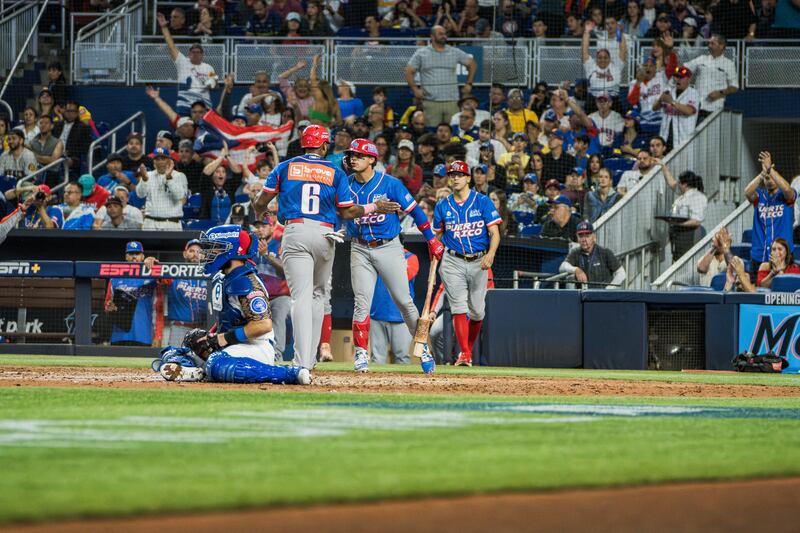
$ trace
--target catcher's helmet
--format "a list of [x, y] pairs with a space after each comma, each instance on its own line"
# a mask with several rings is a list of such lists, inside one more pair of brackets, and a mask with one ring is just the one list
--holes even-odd
[[208, 333], [206, 330], [199, 328], [194, 328], [186, 333], [182, 342], [182, 346], [190, 349], [196, 355], [205, 360], [211, 352], [211, 349], [207, 342], [199, 340], [207, 337]]
[[313, 124], [306, 127], [301, 134], [301, 148], [318, 148], [324, 144], [330, 142], [330, 133], [325, 127]]
[[226, 263], [233, 259], [246, 260], [253, 258], [256, 254], [258, 249], [258, 240], [252, 238], [250, 234], [238, 225], [231, 224], [214, 227], [202, 233], [198, 243], [201, 249], [201, 255], [205, 273], [209, 275], [213, 275], [223, 268]]
[[448, 174], [459, 174], [470, 175], [469, 166], [463, 161], [458, 160], [453, 162], [449, 165], [447, 170]]
[[362, 138], [357, 138], [351, 142], [350, 146], [346, 153], [356, 153], [376, 158], [378, 158], [379, 154], [376, 145], [368, 139]]

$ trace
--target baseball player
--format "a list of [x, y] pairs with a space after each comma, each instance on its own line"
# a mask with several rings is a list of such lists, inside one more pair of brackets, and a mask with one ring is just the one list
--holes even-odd
[[325, 284], [331, 275], [335, 242], [341, 242], [342, 234], [332, 231], [338, 216], [344, 219], [351, 219], [368, 215], [392, 213], [401, 207], [394, 202], [380, 200], [364, 205], [354, 204], [347, 177], [341, 169], [325, 159], [330, 145], [330, 131], [319, 125], [309, 125], [301, 133], [301, 146], [306, 154], [282, 162], [270, 173], [263, 190], [253, 202], [256, 218], [260, 218], [271, 200], [277, 195], [279, 218], [284, 221], [285, 227], [282, 243], [282, 258], [292, 301], [291, 317], [294, 331], [295, 345], [294, 364], [310, 369], [314, 369], [323, 319]]
[[[368, 213], [347, 223], [347, 233], [352, 238], [351, 253], [351, 278], [355, 304], [352, 327], [355, 356], [354, 368], [358, 372], [367, 372], [369, 362], [368, 347], [370, 324], [369, 313], [377, 278], [381, 277], [412, 335], [416, 330], [419, 313], [409, 293], [403, 247], [398, 238], [401, 229], [399, 216], [395, 213]], [[431, 257], [441, 258], [444, 248], [432, 231], [426, 215], [400, 180], [381, 171], [377, 172], [373, 169], [379, 158], [376, 145], [367, 139], [360, 138], [353, 141], [346, 155], [346, 164], [354, 171], [348, 182], [354, 198], [360, 202], [387, 200], [398, 203], [404, 211], [413, 217], [418, 228], [427, 240]], [[433, 371], [434, 360], [426, 350], [423, 354], [421, 363], [426, 374]]]
[[480, 332], [485, 310], [485, 299], [488, 283], [488, 271], [491, 267], [500, 241], [499, 226], [501, 219], [491, 200], [486, 196], [470, 189], [470, 169], [464, 161], [453, 161], [448, 168], [448, 176], [452, 183], [453, 194], [438, 203], [434, 213], [433, 228], [444, 244], [446, 252], [440, 269], [440, 273], [451, 308], [455, 333], [460, 349], [455, 365], [472, 366], [472, 348]]
[[237, 225], [221, 225], [213, 228], [202, 234], [199, 243], [205, 273], [213, 276], [211, 294], [211, 308], [217, 315], [217, 321], [210, 331], [194, 329], [187, 333], [181, 348], [169, 347], [162, 351], [161, 357], [153, 362], [153, 366], [167, 381], [198, 381], [205, 377], [211, 381], [239, 383], [279, 383], [307, 385], [311, 383], [311, 374], [307, 368], [276, 365], [271, 316], [266, 289], [258, 276], [252, 260], [257, 254], [258, 241]]
[[[169, 334], [165, 340], [167, 345], [180, 345], [188, 332], [193, 329], [206, 327], [207, 314], [207, 281], [200, 279], [168, 279], [163, 282], [169, 286], [168, 292], [167, 317], [169, 321]], [[186, 243], [183, 253], [184, 260], [190, 263], [199, 263], [201, 254], [200, 240], [192, 239]]]
[[258, 256], [254, 260], [259, 276], [267, 289], [272, 316], [275, 345], [278, 357], [282, 358], [285, 350], [287, 330], [287, 320], [291, 311], [291, 300], [285, 276], [283, 263], [280, 259], [281, 241], [274, 226], [276, 222], [273, 217], [269, 216], [262, 219], [255, 220], [252, 225], [256, 236], [259, 240]]

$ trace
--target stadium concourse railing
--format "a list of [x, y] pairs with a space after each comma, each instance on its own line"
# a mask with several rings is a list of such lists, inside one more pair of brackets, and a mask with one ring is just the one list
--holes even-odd
[[696, 269], [697, 263], [706, 253], [715, 234], [726, 227], [735, 242], [740, 239], [744, 231], [752, 228], [753, 212], [753, 206], [749, 202], [744, 201], [701, 240], [663, 273], [652, 284], [652, 288], [657, 289], [675, 290], [683, 287], [699, 285], [699, 274]]
[[[667, 223], [654, 219], [659, 215], [667, 215], [676, 194], [666, 186], [661, 167], [656, 167], [641, 179], [640, 183], [595, 223], [598, 242], [612, 250], [625, 261], [628, 273], [625, 288], [645, 289], [672, 262], [666, 251], [668, 228]], [[741, 133], [742, 119], [740, 114], [721, 110], [707, 117], [700, 125], [692, 137], [669, 153], [663, 161], [675, 177], [687, 170], [692, 170], [703, 178], [705, 193], [711, 199], [720, 192], [720, 176], [741, 176], [744, 147]]]
[[[0, 91], [0, 102], [12, 79], [17, 67], [24, 58], [35, 57], [38, 53], [38, 23], [48, 4], [49, 0], [42, 2], [21, 2], [17, 4], [0, 14], [0, 76], [5, 80]], [[11, 118], [13, 121], [13, 112], [6, 103]]]
[[[90, 173], [94, 172], [105, 165], [109, 155], [119, 153], [125, 148], [126, 142], [125, 137], [132, 132], [137, 132], [141, 134], [145, 144], [147, 137], [146, 114], [140, 111], [135, 113], [119, 124], [92, 142], [89, 147], [88, 156], [88, 168]], [[98, 150], [104, 149], [106, 153], [105, 157], [95, 164], [95, 157]], [[123, 135], [122, 143], [118, 143], [118, 135]]]
[[[405, 86], [403, 68], [415, 49], [426, 42], [426, 36], [390, 36], [375, 38], [339, 35], [331, 37], [210, 37], [202, 40], [207, 60], [220, 73], [236, 73], [236, 83], [252, 83], [256, 71], [267, 70], [273, 78], [300, 59], [308, 59], [315, 53], [322, 53], [322, 75], [335, 79], [345, 79], [359, 85]], [[84, 28], [75, 36], [72, 52], [74, 83], [99, 83], [122, 84], [176, 82], [176, 74], [160, 35], [141, 35], [145, 8], [141, 3], [130, 0]], [[530, 87], [536, 80], [555, 84], [584, 77], [581, 61], [580, 41], [575, 39], [550, 39], [543, 41], [521, 38], [513, 40], [493, 39], [460, 39], [454, 43], [476, 56], [481, 66], [475, 83], [483, 87], [497, 81], [512, 86]], [[800, 87], [800, 77], [792, 75], [800, 66], [800, 46], [793, 40], [770, 40], [751, 43], [730, 40], [725, 54], [735, 62], [740, 87]], [[634, 79], [636, 65], [652, 51], [649, 42], [631, 39], [622, 84], [627, 86]], [[706, 45], [690, 46], [685, 43], [677, 46], [677, 53], [683, 61], [708, 53]], [[187, 46], [197, 38], [176, 38], [177, 42]]]

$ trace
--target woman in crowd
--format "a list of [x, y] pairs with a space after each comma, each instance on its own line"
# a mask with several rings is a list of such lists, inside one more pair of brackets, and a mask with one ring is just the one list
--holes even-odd
[[317, 76], [317, 70], [319, 65], [320, 55], [315, 55], [313, 58], [310, 72], [311, 94], [314, 100], [312, 105], [308, 113], [308, 118], [312, 123], [324, 126], [329, 128], [341, 124], [341, 114], [340, 109], [329, 83], [325, 80], [319, 80]]
[[190, 27], [190, 31], [191, 35], [202, 37], [213, 37], [219, 30], [215, 12], [212, 8], [206, 7], [202, 7], [199, 11], [199, 17], [197, 23]]
[[415, 162], [414, 147], [413, 143], [408, 140], [403, 140], [398, 143], [396, 164], [389, 166], [385, 172], [401, 180], [412, 195], [416, 195], [423, 183], [422, 168]]
[[648, 147], [649, 138], [641, 135], [639, 131], [640, 115], [638, 111], [631, 109], [624, 115], [624, 128], [622, 133], [616, 135], [614, 145], [615, 149], [619, 149], [623, 156], [635, 158], [639, 151]]
[[529, 98], [528, 109], [534, 111], [538, 117], [542, 117], [544, 113], [548, 108], [549, 99], [548, 96], [548, 85], [544, 82], [537, 82]]
[[708, 200], [704, 193], [702, 178], [698, 175], [691, 171], [686, 171], [680, 174], [679, 179], [676, 181], [666, 165], [659, 160], [655, 160], [662, 170], [667, 186], [680, 194], [674, 200], [671, 211], [673, 216], [685, 217], [686, 221], [670, 224], [670, 239], [672, 246], [673, 259], [679, 258], [691, 248], [700, 238], [700, 227], [706, 215]]
[[364, 106], [362, 100], [355, 97], [356, 86], [351, 82], [343, 80], [339, 80], [337, 84], [338, 100], [337, 99], [343, 121], [348, 125], [352, 125], [355, 119], [364, 115]]
[[493, 145], [489, 144], [479, 147], [479, 164], [487, 165], [487, 182], [500, 189], [505, 189], [507, 184], [505, 168], [497, 164], [494, 154], [494, 150]]
[[538, 124], [532, 121], [526, 121], [525, 131], [528, 141], [527, 153], [531, 155], [537, 153], [541, 152], [542, 148], [540, 141], [541, 130]]
[[304, 28], [302, 33], [309, 36], [329, 36], [333, 34], [330, 23], [324, 14], [320, 4], [319, 0], [311, 0], [307, 3], [305, 17], [303, 23]]
[[710, 287], [714, 276], [727, 271], [728, 265], [726, 259], [726, 252], [729, 252], [732, 240], [727, 229], [723, 227], [712, 239], [711, 245], [706, 253], [697, 263], [696, 268], [699, 275], [699, 284]]
[[795, 264], [793, 254], [788, 242], [783, 238], [777, 238], [772, 242], [770, 257], [769, 261], [761, 264], [757, 276], [757, 286], [764, 288], [771, 288], [774, 278], [783, 274], [800, 274], [800, 266]]
[[650, 27], [649, 21], [645, 18], [644, 18], [638, 1], [634, 0], [629, 0], [627, 3], [626, 13], [623, 17], [621, 21], [623, 27], [623, 31], [631, 37], [635, 39], [644, 37]]
[[57, 112], [52, 94], [49, 89], [45, 88], [41, 90], [37, 99], [37, 103], [39, 108], [38, 111], [39, 116], [47, 115], [53, 116], [57, 120]]
[[413, 9], [406, 0], [401, 0], [381, 19], [381, 26], [389, 28], [399, 29], [422, 28], [426, 26], [425, 22], [415, 13]]
[[535, 153], [531, 155], [528, 167], [526, 170], [526, 173], [532, 173], [536, 174], [540, 184], [544, 183], [549, 178], [545, 176], [543, 160], [541, 153]]
[[583, 217], [593, 223], [609, 210], [621, 198], [613, 187], [611, 172], [605, 168], [601, 168], [597, 175], [597, 187], [587, 193], [585, 197], [585, 201], [583, 211]]
[[502, 221], [499, 229], [501, 236], [505, 236], [509, 234], [516, 235], [517, 231], [517, 224], [512, 213], [509, 212], [507, 204], [508, 202], [506, 193], [502, 190], [498, 189], [493, 191], [488, 195], [500, 215]]
[[32, 107], [27, 107], [23, 110], [22, 117], [22, 127], [25, 132], [25, 143], [28, 144], [39, 135], [38, 120], [39, 116], [37, 110]]
[[670, 34], [665, 34], [661, 38], [654, 39], [651, 53], [656, 65], [656, 72], [660, 71], [664, 73], [669, 80], [678, 65], [677, 54], [673, 51], [674, 39]]
[[387, 168], [397, 164], [397, 158], [392, 154], [387, 136], [381, 133], [376, 136], [374, 140], [379, 156], [375, 166], [375, 171], [386, 171]]
[[593, 189], [598, 186], [598, 175], [601, 170], [604, 169], [603, 158], [598, 153], [593, 155], [589, 156], [588, 165], [586, 171], [586, 188]]
[[511, 142], [511, 138], [513, 134], [508, 116], [505, 110], [498, 110], [492, 116], [492, 120], [494, 127], [493, 138], [503, 144], [507, 151], [512, 151], [513, 149]]

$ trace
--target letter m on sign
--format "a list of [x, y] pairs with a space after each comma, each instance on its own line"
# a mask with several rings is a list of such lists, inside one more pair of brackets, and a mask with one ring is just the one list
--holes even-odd
[[[774, 329], [772, 323], [772, 317], [768, 314], [762, 314], [759, 317], [753, 341], [750, 347], [750, 351], [756, 354], [770, 352], [770, 351], [782, 357], [786, 357], [797, 322], [800, 318], [800, 314], [795, 314], [787, 317]], [[762, 345], [764, 345], [764, 350], [762, 351]]]

